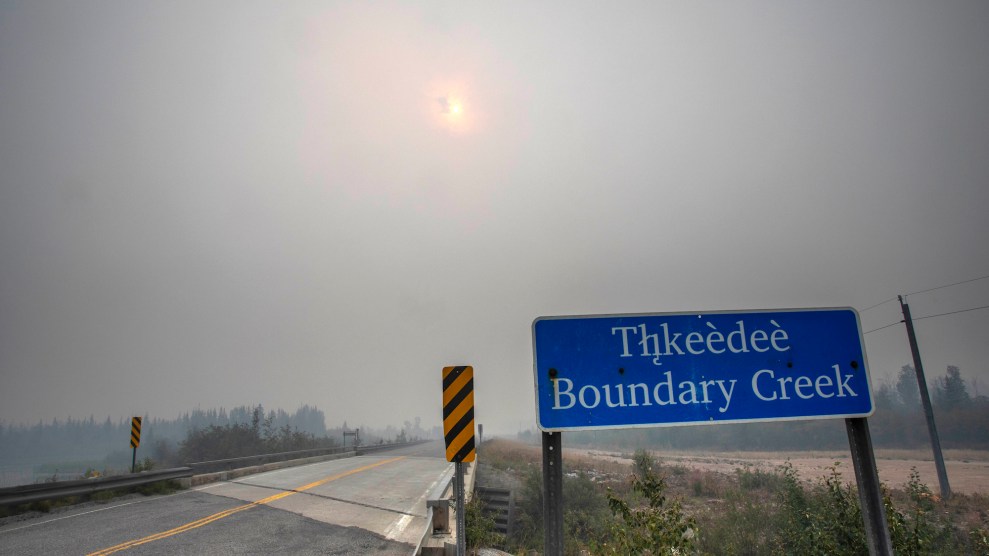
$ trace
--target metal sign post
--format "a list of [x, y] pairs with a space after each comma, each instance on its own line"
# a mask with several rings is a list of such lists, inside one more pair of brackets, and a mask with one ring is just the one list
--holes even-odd
[[865, 418], [851, 418], [845, 420], [853, 464], [856, 476], [863, 519], [870, 556], [893, 555], [892, 545], [885, 513], [870, 432]]
[[661, 313], [538, 318], [532, 324], [537, 425], [543, 432], [544, 511], [546, 554], [562, 554], [562, 463], [560, 431], [838, 418], [845, 418], [871, 554], [890, 554], [889, 537], [866, 419], [875, 410], [858, 312], [851, 308], [826, 308], [690, 313]]
[[456, 516], [457, 556], [464, 556], [466, 544], [465, 521], [466, 508], [464, 478], [465, 469], [464, 462], [473, 462], [476, 458], [474, 408], [473, 368], [469, 366], [452, 366], [444, 368], [442, 373], [443, 397], [443, 419], [447, 461], [455, 463], [455, 473], [454, 482], [456, 501]]
[[455, 462], [455, 485], [454, 485], [456, 501], [456, 552], [457, 556], [464, 556], [466, 552], [465, 514], [466, 510], [465, 503], [464, 462]]
[[562, 433], [542, 432], [543, 460], [543, 498], [545, 555], [550, 556], [561, 556], [563, 552], [563, 522], [562, 485], [563, 481], [562, 458]]
[[349, 435], [354, 437], [353, 447], [356, 449], [359, 445], [359, 428], [352, 431], [348, 431], [344, 428], [343, 435], [343, 447], [346, 447], [346, 439]]

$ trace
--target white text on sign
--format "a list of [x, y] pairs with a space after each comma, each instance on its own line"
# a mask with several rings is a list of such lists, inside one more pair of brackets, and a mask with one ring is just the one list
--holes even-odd
[[635, 355], [652, 358], [653, 365], [662, 365], [660, 357], [678, 355], [700, 355], [707, 353], [718, 355], [728, 352], [738, 354], [752, 351], [762, 353], [770, 351], [785, 352], [791, 348], [786, 343], [789, 338], [788, 333], [774, 319], [769, 322], [776, 327], [770, 331], [756, 329], [747, 334], [744, 320], [737, 320], [737, 327], [726, 333], [720, 330], [711, 321], [704, 323], [711, 330], [705, 333], [694, 331], [685, 334], [681, 332], [671, 332], [668, 323], [659, 324], [663, 340], [660, 340], [660, 331], [650, 333], [645, 323], [631, 326], [611, 327], [612, 336], [621, 335], [621, 357], [631, 357]]

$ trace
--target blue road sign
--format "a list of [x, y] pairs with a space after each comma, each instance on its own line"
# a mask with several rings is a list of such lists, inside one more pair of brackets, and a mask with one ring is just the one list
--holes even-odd
[[538, 425], [542, 430], [553, 431], [736, 422], [865, 417], [873, 412], [871, 386], [858, 315], [852, 307], [823, 309], [614, 315], [537, 318], [533, 324], [534, 369]]

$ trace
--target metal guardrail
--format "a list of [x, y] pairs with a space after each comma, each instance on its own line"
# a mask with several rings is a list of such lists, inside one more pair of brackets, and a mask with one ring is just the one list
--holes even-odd
[[378, 444], [363, 446], [356, 447], [357, 455], [364, 455], [370, 453], [386, 450], [413, 446], [430, 442], [430, 440], [418, 440], [401, 443]]
[[421, 552], [426, 539], [438, 531], [449, 532], [449, 510], [450, 500], [446, 493], [451, 490], [454, 477], [454, 467], [450, 465], [427, 496], [427, 508], [426, 521], [427, 525], [417, 545], [412, 552], [412, 556], [418, 556]]
[[[413, 556], [440, 554], [446, 554], [448, 549], [455, 549], [455, 545], [450, 544], [450, 538], [456, 539], [456, 527], [451, 528], [451, 514], [455, 509], [455, 501], [450, 499], [455, 496], [454, 466], [451, 464], [427, 496], [426, 530], [413, 552]], [[464, 486], [465, 492], [465, 502], [469, 502], [473, 491], [477, 473], [477, 459], [470, 466], [470, 470], [465, 478]], [[443, 544], [434, 544], [440, 539]]]
[[415, 441], [413, 442], [384, 444], [354, 447], [348, 446], [284, 452], [208, 461], [191, 463], [187, 464], [197, 474], [211, 473], [261, 465], [277, 462], [351, 452], [355, 452], [359, 455], [389, 449], [393, 449], [420, 444], [429, 441]]
[[187, 464], [193, 470], [194, 474], [203, 474], [261, 465], [295, 459], [300, 459], [354, 451], [354, 447], [338, 447], [284, 452], [208, 461], [191, 463]]
[[[296, 451], [192, 463], [184, 467], [116, 476], [47, 483], [41, 483], [4, 488], [0, 488], [0, 506], [13, 506], [48, 500], [91, 494], [96, 492], [144, 485], [162, 481], [189, 478], [195, 475], [224, 471], [276, 462], [348, 452], [354, 452], [354, 446]], [[425, 441], [417, 441], [398, 444], [383, 444], [357, 448], [357, 455], [365, 453], [416, 445]]]
[[25, 485], [0, 489], [0, 506], [13, 506], [54, 499], [90, 494], [101, 491], [145, 485], [167, 480], [172, 480], [191, 477], [194, 471], [189, 467], [182, 467], [170, 469], [107, 477]]

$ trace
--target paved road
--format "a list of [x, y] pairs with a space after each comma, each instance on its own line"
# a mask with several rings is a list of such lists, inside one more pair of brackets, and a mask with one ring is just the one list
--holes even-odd
[[451, 464], [442, 459], [443, 445], [437, 442], [397, 451], [391, 451], [279, 470], [212, 484], [166, 496], [136, 497], [39, 516], [0, 526], [0, 554], [79, 554], [83, 555], [130, 554], [384, 554], [409, 555], [425, 529], [425, 497]]

